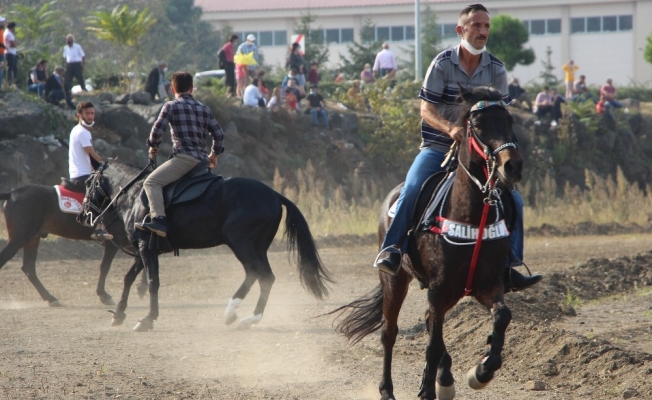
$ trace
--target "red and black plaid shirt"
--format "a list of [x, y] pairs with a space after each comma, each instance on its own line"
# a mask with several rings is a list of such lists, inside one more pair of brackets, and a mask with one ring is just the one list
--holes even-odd
[[157, 120], [154, 124], [146, 144], [151, 147], [158, 147], [161, 141], [161, 137], [169, 123], [173, 145], [173, 154], [184, 153], [200, 160], [208, 160], [208, 155], [206, 150], [205, 131], [209, 131], [213, 139], [212, 149], [214, 153], [219, 154], [223, 152], [223, 132], [208, 107], [196, 100], [189, 94], [183, 94], [178, 98], [164, 105]]

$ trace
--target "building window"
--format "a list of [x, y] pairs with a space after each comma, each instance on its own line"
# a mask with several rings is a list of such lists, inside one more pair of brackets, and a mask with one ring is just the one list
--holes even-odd
[[547, 22], [547, 33], [550, 34], [559, 34], [561, 31], [561, 19], [548, 19]]
[[586, 28], [587, 26], [587, 32], [600, 32], [601, 30], [601, 17], [587, 17]]
[[541, 19], [542, 20], [531, 20], [530, 23], [530, 34], [535, 35], [542, 35], [546, 33], [546, 31], [545, 20]]
[[318, 43], [324, 43], [324, 31], [322, 30], [311, 30], [309, 35], [309, 39], [311, 42]]
[[571, 21], [571, 33], [578, 33], [585, 32], [585, 18], [572, 18]]
[[406, 26], [405, 29], [405, 39], [408, 40], [414, 40], [415, 38], [415, 30], [414, 26]]
[[391, 40], [394, 41], [403, 41], [405, 40], [404, 33], [404, 26], [393, 26], [395, 27], [391, 27]]
[[390, 39], [390, 32], [389, 27], [377, 27], [376, 30], [376, 41], [389, 41]]
[[602, 25], [603, 31], [607, 32], [608, 31], [617, 31], [617, 17], [615, 16], [604, 16], [602, 21]]
[[457, 24], [443, 24], [442, 26], [442, 30], [441, 32], [442, 38], [452, 38], [457, 36], [456, 28]]
[[328, 43], [340, 43], [340, 30], [338, 29], [326, 29], [326, 33], [325, 35], [327, 44]]
[[558, 34], [561, 32], [561, 19], [540, 19], [538, 20], [526, 20], [522, 21], [530, 35]]
[[342, 29], [341, 30], [341, 43], [348, 43], [353, 41], [354, 32], [353, 28], [344, 28]]
[[258, 40], [258, 44], [261, 46], [272, 46], [274, 42], [273, 41], [273, 32], [271, 31], [263, 31], [259, 32]]
[[277, 46], [283, 46], [287, 45], [287, 31], [274, 31], [274, 45]]
[[632, 15], [622, 15], [618, 17], [619, 22], [618, 27], [619, 32], [620, 31], [628, 31], [632, 30], [633, 24], [633, 19]]

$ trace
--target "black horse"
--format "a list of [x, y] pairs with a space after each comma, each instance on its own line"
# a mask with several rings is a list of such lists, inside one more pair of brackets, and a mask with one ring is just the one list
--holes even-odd
[[[416, 277], [423, 288], [427, 288], [429, 305], [427, 323], [430, 339], [426, 351], [426, 364], [419, 398], [447, 400], [454, 398], [454, 380], [451, 371], [452, 360], [445, 347], [442, 330], [446, 313], [466, 294], [470, 294], [493, 314], [493, 331], [488, 340], [488, 346], [480, 364], [470, 370], [466, 377], [471, 388], [480, 389], [488, 383], [502, 364], [501, 354], [505, 338], [505, 331], [511, 319], [511, 313], [504, 301], [504, 284], [502, 278], [509, 252], [509, 237], [488, 241], [481, 241], [475, 272], [468, 286], [476, 236], [469, 242], [463, 243], [449, 236], [433, 234], [421, 224], [410, 237], [408, 257], [404, 257], [403, 266], [395, 276], [380, 273], [380, 284], [374, 292], [332, 312], [349, 314], [337, 324], [337, 329], [355, 343], [382, 326], [381, 337], [384, 351], [382, 379], [379, 388], [382, 399], [394, 399], [391, 371], [392, 351], [398, 332], [397, 320], [411, 280]], [[500, 91], [488, 88], [477, 88], [469, 92], [462, 88], [461, 117], [458, 124], [466, 129], [466, 136], [459, 147], [459, 162], [449, 195], [444, 199], [441, 215], [460, 226], [481, 225], [481, 219], [487, 203], [487, 219], [492, 222], [508, 218], [509, 207], [501, 209], [500, 204], [507, 204], [509, 187], [521, 179], [522, 158], [513, 142], [512, 118], [501, 99]], [[400, 186], [390, 193], [382, 206], [379, 233], [381, 242], [390, 220], [386, 213], [399, 194]], [[455, 230], [452, 235], [467, 236], [468, 231]]]
[[300, 279], [306, 289], [316, 297], [322, 299], [328, 293], [327, 282], [332, 282], [328, 272], [322, 264], [314, 240], [304, 217], [294, 203], [259, 181], [242, 178], [223, 179], [212, 183], [200, 197], [190, 201], [173, 205], [166, 210], [169, 233], [166, 239], [160, 239], [155, 235], [135, 230], [134, 223], [143, 218], [146, 212], [142, 203], [138, 198], [142, 188], [142, 180], [138, 179], [131, 185], [138, 173], [134, 168], [115, 162], [98, 169], [87, 182], [87, 190], [84, 206], [85, 223], [97, 218], [101, 212], [114, 210], [123, 221], [129, 239], [139, 252], [124, 279], [124, 289], [111, 323], [118, 326], [124, 321], [130, 288], [138, 273], [145, 267], [149, 281], [150, 309], [148, 316], [140, 319], [134, 330], [145, 331], [153, 328], [153, 323], [159, 316], [158, 296], [159, 282], [159, 269], [158, 256], [164, 240], [169, 240], [168, 252], [174, 249], [207, 248], [224, 244], [228, 245], [245, 268], [246, 275], [245, 280], [231, 299], [225, 312], [225, 322], [231, 325], [237, 318], [236, 309], [257, 280], [260, 286], [260, 295], [253, 315], [240, 321], [237, 327], [245, 329], [260, 321], [275, 279], [267, 257], [267, 252], [279, 227], [282, 216], [282, 205], [286, 210], [285, 235], [288, 241], [288, 250], [293, 251], [297, 247], [297, 261]]
[[[4, 213], [8, 237], [8, 244], [0, 253], [0, 269], [22, 248], [23, 250], [23, 261], [22, 270], [44, 300], [52, 307], [60, 306], [59, 301], [45, 288], [36, 275], [36, 260], [40, 239], [50, 234], [77, 240], [91, 240], [91, 235], [93, 228], [82, 226], [76, 222], [76, 215], [62, 212], [59, 207], [56, 190], [53, 186], [33, 185], [28, 185], [9, 192], [0, 193], [0, 201], [5, 200]], [[105, 281], [113, 260], [119, 248], [124, 247], [132, 248], [127, 239], [122, 221], [116, 218], [106, 227], [114, 237], [113, 241], [107, 241], [104, 245], [104, 250], [96, 292], [103, 304], [108, 305], [115, 304], [110, 296], [105, 290]]]

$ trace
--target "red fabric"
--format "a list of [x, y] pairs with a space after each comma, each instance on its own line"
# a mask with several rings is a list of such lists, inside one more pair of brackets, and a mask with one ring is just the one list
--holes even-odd
[[82, 204], [85, 196], [85, 193], [80, 193], [71, 191], [60, 185], [56, 185], [61, 195], [61, 197], [71, 197], [80, 202]]
[[297, 97], [292, 93], [286, 93], [285, 99], [285, 103], [293, 110], [296, 110], [297, 102]]
[[601, 114], [605, 111], [605, 106], [604, 101], [600, 100], [596, 105], [596, 113]]
[[308, 72], [308, 81], [311, 85], [312, 84], [318, 85], [319, 81], [319, 74], [317, 70], [311, 68]]
[[227, 42], [222, 48], [226, 56], [226, 60], [229, 62], [233, 62], [234, 60], [234, 54], [235, 52], [233, 44], [231, 42]]

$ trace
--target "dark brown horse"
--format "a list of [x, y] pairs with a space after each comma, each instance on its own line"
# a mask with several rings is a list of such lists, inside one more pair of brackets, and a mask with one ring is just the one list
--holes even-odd
[[[384, 348], [383, 371], [379, 388], [382, 399], [394, 399], [391, 371], [392, 351], [398, 332], [397, 320], [411, 280], [415, 278], [427, 289], [429, 305], [427, 323], [430, 338], [426, 351], [426, 362], [420, 394], [421, 399], [452, 399], [455, 393], [453, 376], [451, 372], [452, 359], [446, 350], [442, 332], [445, 315], [467, 292], [467, 281], [475, 245], [462, 245], [450, 236], [438, 235], [424, 229], [416, 229], [410, 239], [408, 257], [404, 257], [403, 266], [395, 276], [380, 273], [380, 284], [374, 292], [334, 311], [349, 314], [337, 324], [337, 329], [355, 343], [382, 326], [381, 339]], [[441, 208], [446, 219], [459, 223], [479, 226], [485, 202], [489, 202], [488, 221], [497, 221], [509, 218], [504, 214], [509, 211], [500, 207], [507, 198], [507, 189], [521, 178], [522, 158], [513, 142], [512, 118], [501, 99], [501, 95], [496, 89], [477, 88], [469, 92], [462, 88], [463, 102], [460, 106], [461, 116], [458, 124], [466, 128], [466, 137], [459, 147], [459, 161], [452, 187]], [[493, 377], [502, 364], [501, 354], [505, 338], [505, 331], [511, 319], [511, 313], [503, 300], [504, 286], [502, 278], [509, 252], [509, 236], [494, 240], [481, 242], [474, 276], [470, 286], [470, 294], [493, 314], [493, 330], [484, 356], [479, 364], [471, 369], [467, 375], [469, 385], [475, 389], [483, 388]], [[389, 194], [382, 207], [379, 235], [382, 240], [390, 221], [386, 212], [399, 195], [399, 186]], [[493, 188], [494, 181], [504, 191]], [[459, 230], [457, 236], [465, 236]]]
[[[76, 214], [63, 213], [59, 208], [56, 190], [53, 186], [33, 185], [28, 185], [9, 192], [0, 193], [0, 201], [5, 200], [4, 212], [8, 238], [7, 246], [0, 252], [0, 269], [23, 248], [23, 261], [22, 270], [36, 289], [43, 300], [48, 302], [49, 306], [54, 307], [61, 305], [57, 299], [45, 288], [36, 275], [36, 259], [40, 240], [50, 234], [66, 238], [78, 240], [91, 240], [90, 236], [94, 229], [83, 226], [76, 222]], [[103, 304], [108, 305], [115, 304], [112, 298], [105, 290], [105, 281], [115, 255], [120, 247], [131, 247], [124, 232], [124, 226], [121, 219], [114, 217], [111, 224], [106, 218], [108, 231], [114, 236], [114, 240], [105, 243], [104, 250], [96, 292]]]

